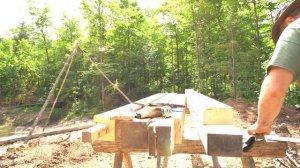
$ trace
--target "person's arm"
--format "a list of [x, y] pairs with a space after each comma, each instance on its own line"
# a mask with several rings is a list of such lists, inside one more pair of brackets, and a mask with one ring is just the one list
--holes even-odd
[[293, 80], [293, 73], [286, 69], [272, 66], [268, 74], [265, 78], [261, 87], [261, 89], [258, 104], [258, 118], [255, 124], [254, 124], [248, 128], [248, 134], [262, 133], [266, 134], [271, 132], [271, 127], [273, 122], [279, 113], [284, 101], [285, 95], [289, 87]]

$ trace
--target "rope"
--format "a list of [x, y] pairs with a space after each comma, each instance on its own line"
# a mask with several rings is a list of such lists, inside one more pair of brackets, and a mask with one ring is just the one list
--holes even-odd
[[[125, 94], [125, 93], [120, 90], [118, 86], [113, 83], [105, 74], [97, 65], [96, 68], [100, 73], [113, 87], [115, 89], [131, 104], [133, 103]], [[95, 64], [95, 63], [91, 58], [91, 57], [86, 54], [81, 48], [79, 45], [79, 49], [81, 50], [85, 57], [87, 57], [89, 61], [93, 64]]]

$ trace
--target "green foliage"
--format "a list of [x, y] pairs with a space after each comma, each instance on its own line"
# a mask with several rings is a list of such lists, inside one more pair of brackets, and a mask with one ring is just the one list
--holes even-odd
[[[286, 2], [281, 0], [274, 4], [266, 0], [255, 1], [237, 0], [201, 0], [168, 0], [159, 9], [142, 11], [135, 0], [82, 0], [83, 18], [87, 25], [82, 29], [78, 18], [69, 18], [65, 15], [62, 19], [63, 25], [54, 32], [50, 18], [51, 10], [48, 6], [35, 7], [35, 1], [29, 0], [29, 11], [33, 22], [29, 25], [22, 23], [16, 28], [12, 30], [12, 36], [0, 39], [0, 102], [5, 100], [11, 103], [22, 103], [38, 101], [42, 101], [46, 98], [52, 84], [66, 60], [76, 42], [80, 41], [81, 48], [84, 52], [78, 50], [74, 59], [67, 80], [58, 101], [65, 103], [65, 111], [54, 111], [53, 119], [62, 118], [72, 118], [78, 116], [90, 116], [101, 111], [126, 103], [125, 99], [104, 79], [95, 67], [99, 68], [128, 96], [134, 100], [159, 92], [174, 92], [183, 93], [186, 88], [193, 88], [207, 95], [220, 100], [232, 97], [242, 97], [252, 101], [257, 101], [261, 80], [265, 73], [265, 68], [274, 48], [270, 35], [273, 16], [277, 8]], [[297, 86], [292, 86], [287, 96], [287, 104], [295, 104], [300, 97], [295, 93], [299, 92]], [[92, 65], [86, 56], [90, 57], [97, 63]]]

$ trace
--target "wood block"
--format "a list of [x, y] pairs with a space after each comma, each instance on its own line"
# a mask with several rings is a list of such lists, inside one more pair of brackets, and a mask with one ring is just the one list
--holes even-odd
[[148, 119], [138, 120], [140, 119], [135, 119], [132, 121], [120, 121], [121, 136], [121, 140], [120, 142], [122, 151], [123, 150], [129, 151], [131, 150], [148, 149], [148, 133], [147, 129], [150, 122], [150, 120]]
[[148, 129], [148, 135], [149, 151], [149, 155], [154, 156], [171, 156], [174, 148], [174, 120], [171, 118], [168, 119], [159, 119], [154, 122], [149, 124]]
[[128, 105], [123, 106], [106, 112], [99, 114], [95, 115], [94, 117], [94, 121], [100, 124], [104, 124], [108, 125], [108, 133], [100, 138], [101, 140], [108, 141], [115, 141], [115, 120], [132, 120], [134, 117], [135, 113], [133, 111], [132, 113], [131, 105], [128, 104]]
[[204, 143], [204, 147], [206, 150], [208, 155], [217, 156], [228, 156], [237, 157], [241, 156], [242, 152], [243, 140], [243, 134], [241, 130], [236, 128], [232, 126], [226, 126], [228, 125], [220, 126], [221, 125], [211, 126], [212, 125], [208, 126], [200, 127], [200, 129], [203, 128], [206, 130], [204, 131], [199, 132], [201, 140], [204, 139], [208, 141]]
[[175, 144], [181, 144], [183, 139], [184, 131], [184, 123], [185, 113], [183, 108], [173, 108], [172, 117], [173, 118], [175, 123], [174, 124]]
[[188, 89], [186, 90], [187, 102], [187, 106], [189, 109], [189, 111], [194, 111], [198, 121], [200, 125], [232, 125], [234, 120], [234, 109], [231, 107], [218, 101], [206, 96], [196, 92], [194, 90]]
[[90, 128], [82, 132], [82, 141], [85, 142], [93, 143], [96, 140], [103, 135], [105, 135], [108, 131], [108, 125], [102, 124], [97, 124], [97, 125]]

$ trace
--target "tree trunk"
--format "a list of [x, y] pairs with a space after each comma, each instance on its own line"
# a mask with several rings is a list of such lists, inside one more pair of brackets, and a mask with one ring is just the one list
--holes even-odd
[[256, 53], [258, 65], [258, 83], [261, 83], [262, 79], [262, 71], [261, 54], [261, 38], [259, 28], [259, 20], [257, 11], [256, 0], [253, 0], [254, 10], [255, 24], [256, 36], [255, 40], [256, 38]]

